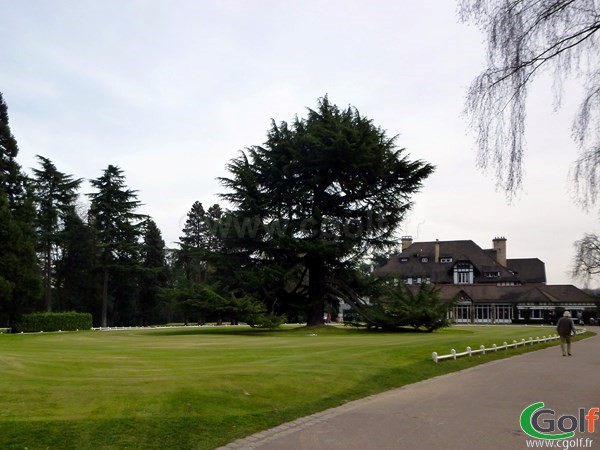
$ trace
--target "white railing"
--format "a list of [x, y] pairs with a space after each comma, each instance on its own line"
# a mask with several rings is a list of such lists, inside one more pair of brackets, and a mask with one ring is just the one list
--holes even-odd
[[[496, 352], [503, 349], [516, 348], [520, 346], [531, 345], [559, 339], [558, 335], [554, 334], [547, 337], [545, 336], [533, 338], [530, 336], [528, 340], [522, 339], [518, 343], [515, 339], [510, 345], [506, 341], [500, 346], [493, 344], [491, 348], [486, 348], [483, 344], [478, 349], [474, 350], [469, 346], [467, 347], [465, 352], [458, 352], [452, 348], [450, 354], [440, 355], [436, 352], [432, 352], [432, 360], [437, 363], [442, 360], [449, 359], [456, 359], [463, 356], [471, 356], [474, 354], [484, 354], [487, 352]], [[582, 334], [587, 331], [585, 328], [576, 330], [576, 334]]]

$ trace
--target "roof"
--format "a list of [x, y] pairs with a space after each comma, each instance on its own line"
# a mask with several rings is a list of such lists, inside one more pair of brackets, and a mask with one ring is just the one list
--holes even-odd
[[556, 285], [534, 284], [515, 286], [500, 286], [489, 284], [473, 284], [471, 285], [445, 285], [439, 286], [442, 299], [449, 300], [456, 298], [466, 300], [470, 300], [474, 303], [531, 303], [562, 304], [569, 303], [573, 304], [595, 306], [596, 299], [573, 285]]
[[507, 267], [520, 279], [522, 283], [533, 283], [546, 282], [545, 263], [537, 258], [524, 258], [522, 259], [507, 259]]
[[[379, 276], [393, 276], [402, 278], [413, 277], [429, 277], [431, 282], [435, 284], [453, 283], [453, 275], [454, 267], [458, 262], [467, 261], [474, 266], [474, 283], [489, 283], [492, 279], [494, 283], [544, 283], [546, 280], [544, 263], [536, 258], [507, 260], [507, 266], [501, 265], [496, 259], [496, 250], [484, 250], [471, 240], [459, 240], [455, 241], [414, 242], [400, 253], [392, 256], [385, 265], [375, 270], [375, 274]], [[435, 246], [439, 245], [439, 261], [435, 262], [436, 251]], [[495, 274], [494, 278], [490, 279], [491, 274]]]

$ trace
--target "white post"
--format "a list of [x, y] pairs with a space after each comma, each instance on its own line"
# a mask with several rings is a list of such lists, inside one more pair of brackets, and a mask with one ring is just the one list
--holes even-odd
[[482, 354], [485, 355], [485, 347], [486, 346], [482, 345], [480, 346], [480, 350], [482, 350]]
[[468, 354], [468, 356], [472, 356], [472, 350], [470, 346], [467, 346], [466, 350]]
[[451, 349], [451, 354], [454, 360], [455, 359], [456, 361], [456, 351], [455, 349]]
[[433, 352], [432, 355], [432, 357], [433, 361], [437, 363], [438, 361], [438, 356], [437, 352]]

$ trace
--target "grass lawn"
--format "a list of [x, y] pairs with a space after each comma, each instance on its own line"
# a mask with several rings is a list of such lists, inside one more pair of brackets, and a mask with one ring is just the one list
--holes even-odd
[[462, 352], [468, 346], [474, 347], [551, 334], [554, 328], [512, 326], [451, 327], [432, 333], [376, 333], [340, 327], [327, 327], [323, 329], [287, 328], [276, 331], [263, 331], [242, 327], [157, 329], [133, 331], [90, 331], [71, 333], [0, 335], [0, 449], [211, 449], [261, 430], [365, 396], [492, 360], [557, 344], [542, 344], [485, 355], [433, 363], [431, 353], [447, 354], [452, 347]]

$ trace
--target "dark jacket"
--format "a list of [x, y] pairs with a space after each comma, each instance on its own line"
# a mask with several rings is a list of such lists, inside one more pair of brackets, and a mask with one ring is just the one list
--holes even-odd
[[562, 336], [568, 336], [575, 333], [576, 331], [574, 322], [571, 317], [563, 316], [558, 320], [556, 328], [558, 334]]

